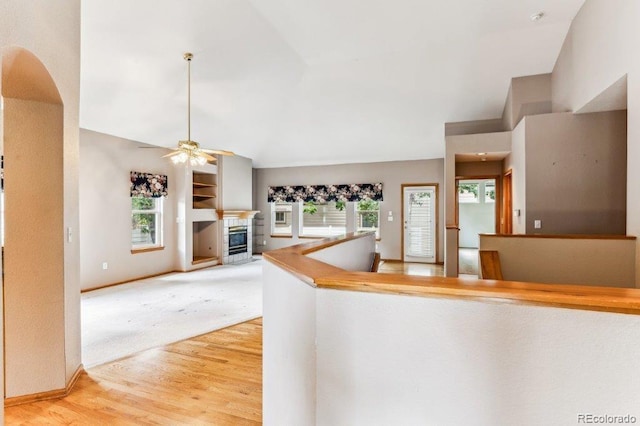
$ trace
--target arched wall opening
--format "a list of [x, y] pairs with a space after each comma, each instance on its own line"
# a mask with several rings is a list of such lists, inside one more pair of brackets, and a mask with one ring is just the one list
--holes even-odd
[[3, 289], [4, 301], [4, 322], [5, 396], [6, 402], [29, 395], [52, 392], [65, 388], [64, 249], [63, 154], [64, 107], [58, 89], [47, 69], [35, 55], [21, 47], [10, 47], [2, 50], [3, 141], [5, 217]]

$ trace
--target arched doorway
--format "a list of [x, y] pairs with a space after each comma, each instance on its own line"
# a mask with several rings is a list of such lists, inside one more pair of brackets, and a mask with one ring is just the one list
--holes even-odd
[[30, 52], [17, 46], [2, 50], [2, 99], [5, 219], [3, 288], [4, 306], [4, 321], [5, 397], [7, 401], [23, 396], [51, 392], [65, 388], [65, 342], [64, 241], [63, 164], [63, 103], [59, 92], [50, 74], [40, 60]]

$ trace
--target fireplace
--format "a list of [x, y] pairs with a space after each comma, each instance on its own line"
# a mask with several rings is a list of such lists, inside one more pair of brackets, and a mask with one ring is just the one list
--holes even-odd
[[247, 226], [231, 226], [228, 228], [229, 244], [228, 254], [231, 255], [247, 252]]
[[251, 260], [253, 246], [252, 242], [253, 232], [252, 217], [259, 212], [244, 210], [223, 210], [221, 209], [217, 211], [219, 219], [222, 219], [223, 237], [223, 241], [222, 260], [223, 264], [230, 264], [243, 263]]

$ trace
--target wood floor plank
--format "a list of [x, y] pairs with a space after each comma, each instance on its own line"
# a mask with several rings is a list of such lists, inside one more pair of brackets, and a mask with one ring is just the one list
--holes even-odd
[[5, 408], [5, 425], [142, 425], [149, 424], [258, 425], [262, 423], [262, 318], [251, 321], [162, 347], [149, 350], [114, 362], [91, 368], [81, 376], [70, 394], [63, 399], [44, 401]]

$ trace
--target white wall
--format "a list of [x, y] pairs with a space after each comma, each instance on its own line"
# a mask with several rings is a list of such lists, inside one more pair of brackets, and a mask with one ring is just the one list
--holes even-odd
[[[401, 219], [401, 185], [406, 183], [413, 184], [439, 184], [438, 205], [438, 261], [444, 261], [444, 243], [443, 159], [434, 160], [398, 161], [375, 163], [359, 163], [338, 165], [261, 169], [255, 169], [255, 208], [263, 212], [265, 218], [264, 237], [267, 244], [264, 250], [269, 250], [308, 241], [297, 239], [298, 219], [297, 210], [294, 206], [293, 217], [294, 238], [271, 238], [270, 233], [270, 207], [267, 201], [267, 186], [363, 183], [373, 183], [382, 182], [384, 200], [381, 205], [380, 216], [381, 220], [380, 239], [378, 249], [383, 259], [400, 259], [402, 226]], [[393, 212], [394, 221], [388, 223], [387, 218], [390, 211]]]
[[406, 425], [559, 425], [576, 424], [578, 412], [632, 414], [639, 418], [637, 397], [640, 387], [636, 372], [640, 365], [640, 316], [485, 302], [317, 289], [316, 320], [317, 356], [317, 425], [345, 426]]
[[[60, 195], [64, 201], [64, 227], [72, 230], [73, 235], [77, 236], [79, 219], [78, 206], [78, 141], [80, 58], [80, 0], [55, 1], [37, 0], [26, 2], [19, 0], [5, 0], [0, 3], [0, 48], [11, 46], [19, 46], [29, 50], [43, 62], [58, 87], [64, 106], [64, 193]], [[79, 240], [73, 237], [71, 241], [64, 244], [64, 298], [65, 324], [54, 325], [64, 328], [65, 344], [65, 375], [68, 382], [81, 364], [80, 335], [79, 251]], [[62, 228], [60, 234], [65, 234]]]
[[316, 415], [316, 367], [315, 316], [316, 290], [291, 274], [265, 261], [263, 268], [263, 348], [263, 423], [267, 425], [280, 426], [289, 425], [294, 426], [314, 424]]
[[478, 234], [483, 233], [492, 233], [496, 232], [495, 219], [495, 209], [496, 203], [459, 203], [459, 225], [460, 229], [459, 242], [459, 247], [470, 248], [477, 248], [479, 244]]
[[371, 234], [357, 239], [350, 240], [343, 243], [310, 253], [308, 257], [336, 266], [349, 271], [358, 271], [369, 272], [372, 264], [375, 248], [375, 234]]
[[483, 301], [475, 301], [316, 289], [277, 266], [267, 263], [264, 268], [264, 364], [263, 417], [265, 425], [376, 425], [475, 424], [562, 425], [576, 423], [578, 413], [632, 414], [639, 418], [637, 399], [640, 389], [636, 371], [640, 370], [640, 316]]
[[[150, 275], [173, 271], [176, 267], [175, 262], [177, 224], [176, 219], [178, 172], [183, 170], [183, 166], [175, 166], [165, 158], [160, 158], [168, 151], [164, 149], [145, 149], [135, 142], [81, 128], [80, 149], [81, 160], [80, 169], [80, 235], [82, 255], [81, 260], [81, 289], [88, 289]], [[130, 171], [148, 172], [168, 175], [168, 186], [169, 196], [164, 199], [163, 232], [165, 250], [131, 254], [131, 224]], [[103, 261], [108, 263], [108, 270], [102, 270]]]

